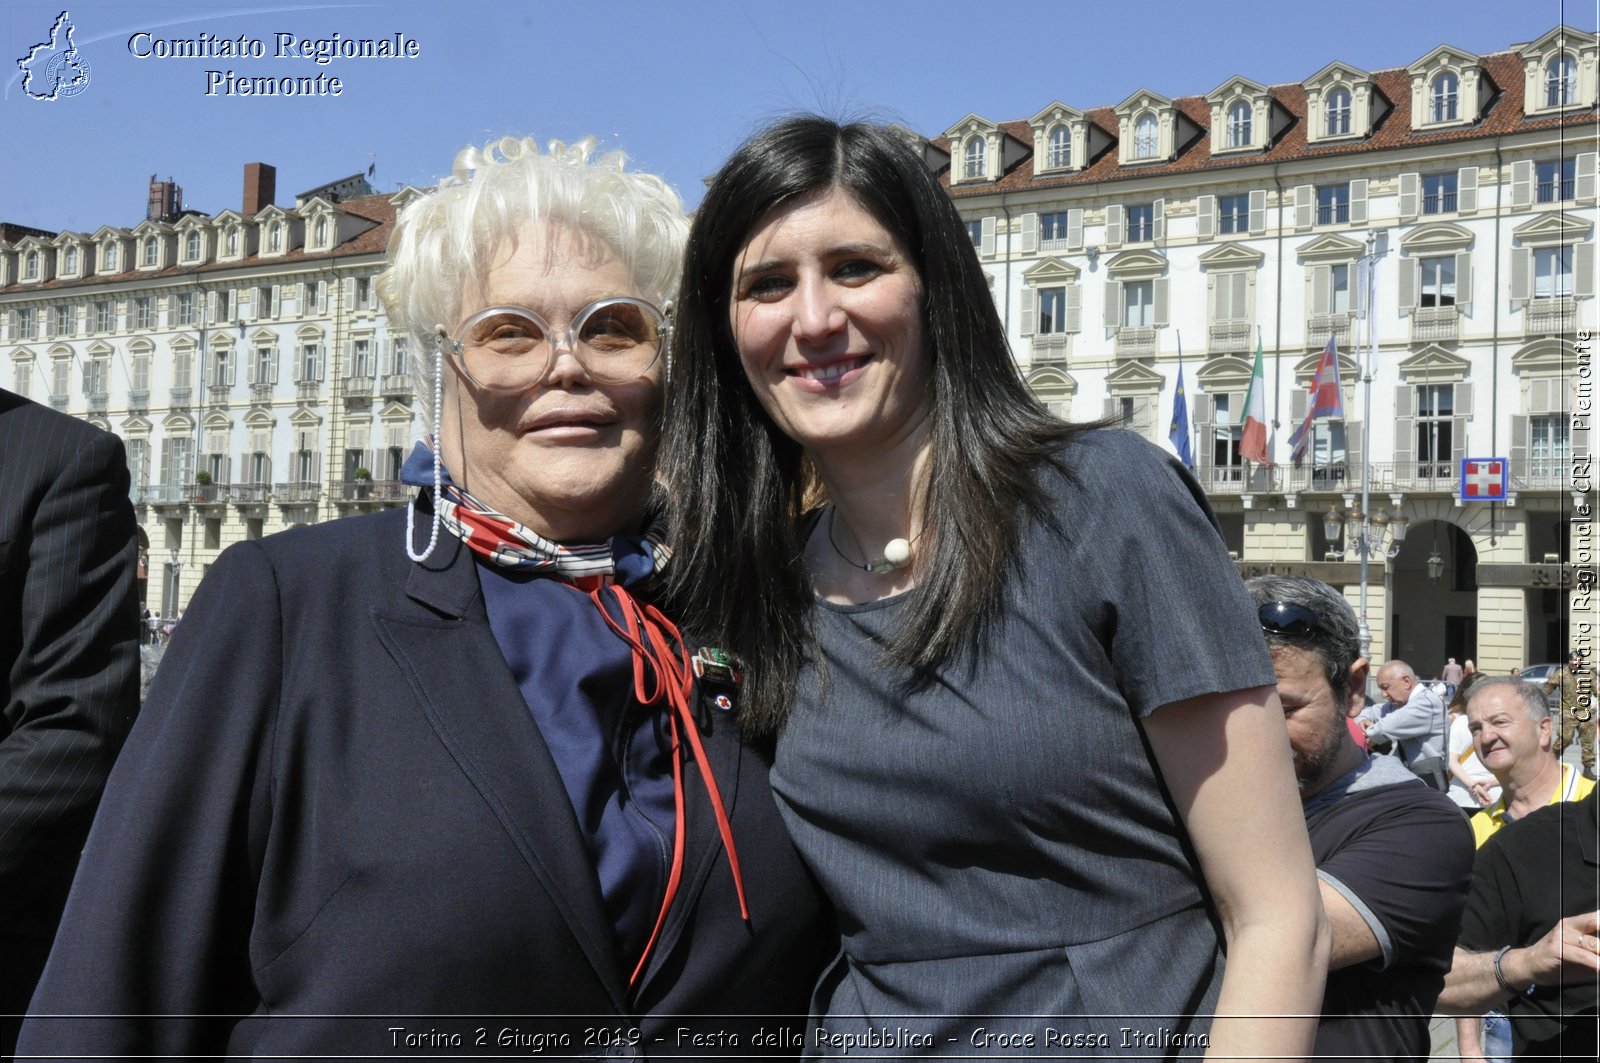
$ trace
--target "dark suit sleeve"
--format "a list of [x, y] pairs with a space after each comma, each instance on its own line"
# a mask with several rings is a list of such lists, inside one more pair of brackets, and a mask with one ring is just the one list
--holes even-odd
[[[259, 1004], [249, 948], [270, 809], [271, 744], [282, 675], [281, 621], [273, 569], [255, 542], [231, 547], [208, 572], [174, 636], [141, 714], [107, 786], [55, 944], [19, 1040], [18, 1056], [55, 1055], [70, 1057], [220, 1055], [237, 1016], [251, 1013]], [[219, 1016], [211, 1021], [156, 1018], [176, 1015]]]
[[[108, 434], [99, 434], [66, 456], [57, 470], [47, 470], [30, 520], [26, 513], [0, 575], [5, 610], [17, 618], [0, 753], [0, 895], [10, 904], [57, 889], [58, 867], [70, 881], [72, 860], [88, 829], [106, 778], [138, 707], [138, 672], [135, 525], [121, 440]], [[13, 472], [31, 459], [9, 454], [3, 492], [26, 492], [26, 479]], [[34, 500], [13, 495], [3, 505], [33, 505]], [[46, 450], [51, 439], [32, 441]]]

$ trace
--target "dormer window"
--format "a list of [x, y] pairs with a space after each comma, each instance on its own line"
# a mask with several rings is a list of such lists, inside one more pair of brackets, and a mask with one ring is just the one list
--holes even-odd
[[982, 137], [974, 135], [966, 141], [964, 149], [964, 178], [980, 178], [986, 176], [986, 147]]
[[191, 231], [186, 237], [185, 248], [185, 256], [187, 260], [192, 261], [198, 259], [201, 254], [201, 239], [199, 233], [195, 231]]
[[327, 239], [327, 221], [326, 217], [319, 217], [314, 228], [314, 245], [319, 248], [325, 246]]
[[227, 230], [225, 238], [225, 253], [229, 256], [236, 256], [239, 252], [239, 230], [237, 226], [233, 226]]
[[1153, 114], [1145, 113], [1138, 118], [1135, 123], [1134, 148], [1134, 158], [1139, 159], [1149, 159], [1159, 157], [1159, 136], [1157, 120]]
[[1049, 133], [1047, 161], [1048, 167], [1052, 169], [1065, 168], [1071, 166], [1071, 133], [1066, 125], [1058, 125]]
[[1341, 87], [1331, 91], [1326, 98], [1325, 111], [1326, 118], [1325, 123], [1326, 135], [1330, 137], [1348, 135], [1351, 129], [1351, 94], [1348, 89]]
[[1454, 121], [1458, 118], [1459, 108], [1459, 79], [1452, 72], [1444, 72], [1435, 77], [1430, 90], [1429, 121], [1435, 123]]
[[39, 273], [39, 253], [36, 251], [29, 251], [25, 258], [24, 275], [24, 279], [31, 280], [38, 279]]
[[281, 251], [282, 247], [283, 226], [280, 224], [276, 224], [269, 227], [269, 237], [268, 250], [275, 253]]
[[1229, 147], [1249, 147], [1252, 142], [1252, 120], [1253, 110], [1249, 102], [1241, 100], [1231, 107], [1228, 114], [1227, 133]]
[[1546, 68], [1545, 91], [1547, 107], [1568, 107], [1577, 104], [1577, 64], [1571, 55], [1563, 53], [1551, 59]]
[[106, 245], [103, 256], [104, 269], [109, 272], [117, 270], [118, 257], [117, 247], [115, 243]]
[[70, 247], [66, 249], [64, 257], [64, 270], [66, 274], [71, 275], [77, 274], [78, 266], [78, 251], [76, 247]]
[[152, 236], [146, 239], [143, 246], [143, 264], [146, 266], [155, 266], [158, 262], [158, 243], [156, 238]]

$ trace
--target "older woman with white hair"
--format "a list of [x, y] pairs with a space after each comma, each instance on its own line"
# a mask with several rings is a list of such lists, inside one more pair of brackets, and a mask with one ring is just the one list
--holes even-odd
[[740, 679], [723, 653], [689, 648], [651, 600], [670, 551], [661, 539], [654, 472], [667, 326], [686, 226], [677, 197], [659, 179], [627, 171], [619, 155], [591, 159], [592, 146], [509, 140], [458, 155], [454, 176], [401, 213], [379, 287], [392, 325], [412, 335], [430, 434], [407, 468], [420, 493], [410, 508], [300, 529], [229, 548], [203, 581], [111, 780], [19, 1051], [36, 1056], [380, 1056], [415, 1051], [685, 1052], [794, 1055], [809, 992], [830, 950], [820, 902], [784, 831], [767, 786], [771, 750], [739, 738]]

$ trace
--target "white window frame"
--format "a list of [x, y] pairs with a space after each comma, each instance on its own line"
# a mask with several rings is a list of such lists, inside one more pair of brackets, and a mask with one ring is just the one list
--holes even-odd
[[1232, 148], [1244, 148], [1252, 145], [1253, 116], [1254, 110], [1251, 104], [1244, 99], [1234, 103], [1229, 109], [1227, 121], [1227, 147]]
[[1453, 122], [1459, 120], [1460, 106], [1460, 77], [1454, 70], [1443, 70], [1430, 81], [1428, 111], [1430, 124]]
[[1576, 60], [1570, 53], [1561, 52], [1551, 58], [1545, 66], [1545, 107], [1550, 108], [1565, 108], [1575, 106], [1577, 101], [1578, 87], [1578, 65]]
[[1134, 137], [1134, 148], [1133, 157], [1137, 160], [1159, 159], [1160, 151], [1160, 142], [1159, 121], [1152, 112], [1146, 111], [1136, 117], [1133, 123]]
[[987, 147], [984, 136], [973, 134], [967, 138], [963, 145], [963, 179], [979, 179], [987, 176]]
[[1070, 126], [1064, 124], [1057, 124], [1048, 133], [1047, 167], [1051, 169], [1063, 169], [1071, 166], [1071, 144], [1072, 138]]
[[1325, 135], [1329, 137], [1346, 136], [1351, 132], [1353, 109], [1353, 93], [1346, 86], [1340, 85], [1330, 90], [1327, 95], [1325, 105]]

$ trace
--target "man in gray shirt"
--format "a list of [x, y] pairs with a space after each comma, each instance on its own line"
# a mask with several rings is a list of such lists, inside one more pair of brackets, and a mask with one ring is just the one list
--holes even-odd
[[1402, 660], [1392, 659], [1381, 668], [1378, 675], [1379, 686], [1389, 707], [1374, 706], [1361, 714], [1361, 721], [1370, 741], [1385, 739], [1397, 745], [1402, 760], [1416, 774], [1443, 792], [1448, 784], [1445, 761], [1447, 719], [1444, 701], [1425, 684], [1419, 681], [1412, 667]]

